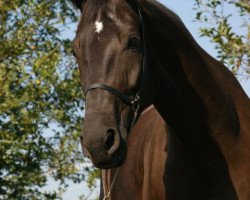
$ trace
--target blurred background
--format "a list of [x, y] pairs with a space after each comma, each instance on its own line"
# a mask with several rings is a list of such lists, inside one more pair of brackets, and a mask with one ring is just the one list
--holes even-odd
[[[0, 199], [22, 200], [59, 199], [69, 200], [88, 199], [96, 199], [100, 190], [98, 181], [99, 171], [91, 166], [91, 162], [83, 157], [78, 139], [84, 117], [84, 98], [79, 82], [78, 71], [75, 59], [72, 55], [71, 43], [74, 37], [78, 22], [80, 17], [80, 13], [69, 0], [17, 0], [13, 1], [1, 0], [0, 5], [0, 156]], [[178, 14], [199, 44], [214, 57], [224, 63], [236, 76], [249, 96], [250, 92], [250, 5], [248, 0], [188, 0], [182, 1], [160, 0], [160, 2], [168, 7]]]

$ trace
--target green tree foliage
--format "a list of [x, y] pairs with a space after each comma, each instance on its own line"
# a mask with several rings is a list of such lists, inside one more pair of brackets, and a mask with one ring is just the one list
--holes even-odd
[[[75, 62], [71, 54], [71, 42], [61, 37], [61, 33], [69, 23], [76, 21], [77, 17], [77, 11], [69, 2], [62, 0], [0, 0], [0, 7], [0, 199], [22, 200], [51, 199], [60, 199], [60, 195], [67, 187], [66, 180], [71, 180], [78, 183], [84, 180], [83, 158], [79, 146], [78, 136], [81, 128], [82, 114], [84, 104]], [[58, 182], [59, 188], [54, 191], [47, 192], [43, 189], [47, 182], [49, 176]]]
[[[194, 8], [196, 11], [196, 20], [203, 23], [201, 29], [201, 35], [209, 38], [215, 45], [218, 54], [218, 58], [224, 63], [235, 73], [240, 73], [245, 72], [250, 73], [250, 5], [249, 0], [195, 0]], [[229, 12], [238, 10], [237, 16], [233, 15]], [[237, 21], [237, 24], [233, 23], [233, 22]]]

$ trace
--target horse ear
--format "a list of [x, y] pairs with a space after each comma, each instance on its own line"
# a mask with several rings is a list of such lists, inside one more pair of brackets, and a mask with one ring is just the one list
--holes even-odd
[[86, 0], [71, 0], [74, 5], [79, 9], [82, 10], [83, 5], [85, 4]]

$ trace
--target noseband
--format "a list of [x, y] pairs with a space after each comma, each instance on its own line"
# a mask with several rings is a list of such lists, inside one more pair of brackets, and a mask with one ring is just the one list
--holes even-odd
[[142, 92], [143, 83], [144, 79], [144, 71], [146, 63], [146, 56], [145, 39], [144, 26], [142, 17], [140, 9], [138, 9], [139, 16], [141, 21], [142, 34], [143, 44], [143, 57], [141, 69], [142, 74], [141, 81], [140, 86], [139, 84], [139, 89], [133, 99], [128, 94], [121, 92], [113, 87], [103, 83], [97, 83], [91, 84], [87, 86], [85, 92], [85, 97], [89, 91], [96, 89], [102, 89], [107, 91], [111, 93], [122, 100], [123, 101], [128, 105], [131, 106], [134, 113], [134, 114], [130, 128], [130, 131], [133, 126], [134, 126], [137, 119], [138, 114], [140, 105], [140, 96]]
[[92, 84], [88, 86], [87, 86], [85, 94], [91, 90], [98, 89], [98, 88], [101, 89], [108, 91], [118, 97], [122, 100], [127, 104], [131, 106], [132, 106], [136, 103], [135, 99], [133, 100], [131, 100], [131, 99], [127, 94], [123, 93], [112, 87], [102, 83], [94, 83], [96, 84]]

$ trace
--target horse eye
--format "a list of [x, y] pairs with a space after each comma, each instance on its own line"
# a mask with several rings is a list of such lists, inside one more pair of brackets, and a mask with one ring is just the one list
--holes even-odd
[[138, 36], [134, 36], [130, 38], [128, 44], [128, 48], [134, 51], [138, 51], [140, 47], [141, 43], [141, 41], [139, 37]]

